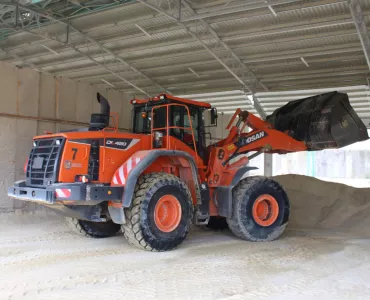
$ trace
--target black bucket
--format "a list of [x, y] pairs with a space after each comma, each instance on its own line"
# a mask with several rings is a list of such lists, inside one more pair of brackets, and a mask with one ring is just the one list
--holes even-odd
[[275, 129], [286, 133], [295, 139], [300, 141], [304, 141], [309, 149], [314, 150], [319, 150], [331, 148], [340, 148], [369, 138], [366, 127], [354, 110], [350, 104], [347, 93], [331, 92], [327, 93], [289, 102], [287, 104], [276, 110], [271, 115], [267, 116], [266, 121], [273, 125]]

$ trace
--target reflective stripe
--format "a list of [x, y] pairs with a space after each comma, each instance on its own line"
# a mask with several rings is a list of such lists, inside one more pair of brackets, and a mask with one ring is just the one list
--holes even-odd
[[69, 198], [71, 195], [71, 189], [56, 189], [55, 191], [57, 198]]
[[127, 163], [127, 174], [131, 171], [132, 167], [132, 159], [129, 159]]
[[130, 172], [134, 169], [141, 160], [143, 158], [137, 157], [133, 157], [128, 159], [125, 163], [120, 166], [114, 174], [111, 183], [115, 185], [125, 185], [127, 179]]
[[123, 170], [123, 166], [122, 165], [119, 169], [119, 176], [121, 183], [121, 184], [125, 184], [125, 178]]

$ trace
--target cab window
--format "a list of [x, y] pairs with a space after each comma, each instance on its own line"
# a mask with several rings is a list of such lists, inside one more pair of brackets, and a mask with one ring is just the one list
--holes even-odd
[[175, 128], [171, 129], [171, 135], [181, 140], [188, 145], [194, 148], [192, 134], [191, 130], [190, 121], [192, 122], [193, 131], [196, 144], [198, 143], [199, 137], [198, 131], [199, 123], [199, 109], [195, 107], [189, 107], [189, 111], [191, 120], [189, 118], [186, 108], [182, 106], [171, 106], [171, 126], [177, 126], [183, 128]]
[[[201, 110], [196, 107], [189, 106], [190, 120], [186, 109], [184, 106], [175, 106], [170, 106], [170, 115], [169, 119], [170, 123], [169, 126], [176, 126], [180, 128], [170, 128], [170, 135], [181, 140], [186, 144], [194, 149], [195, 148], [191, 130], [190, 121], [191, 119], [195, 142], [197, 145], [199, 142], [199, 119], [201, 116]], [[152, 106], [140, 106], [135, 108], [133, 132], [136, 133], [151, 134], [151, 122], [154, 121], [154, 128], [161, 128], [166, 127], [166, 108], [165, 106], [154, 109], [154, 118], [152, 115]], [[167, 134], [164, 130], [162, 134]], [[143, 117], [143, 113], [145, 113], [145, 117]]]
[[[152, 106], [142, 106], [136, 108], [134, 114], [134, 121], [133, 132], [135, 133], [150, 134], [151, 132], [152, 112]], [[154, 110], [154, 128], [161, 128], [166, 126], [166, 109], [165, 107], [161, 107]], [[143, 117], [143, 113], [145, 113], [145, 117]]]

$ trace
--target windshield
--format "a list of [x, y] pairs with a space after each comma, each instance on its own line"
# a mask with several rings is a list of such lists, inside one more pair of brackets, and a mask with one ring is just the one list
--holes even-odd
[[[152, 112], [152, 107], [154, 106], [140, 106], [135, 108], [134, 123], [134, 133], [150, 134], [151, 132]], [[166, 126], [166, 107], [161, 107], [154, 110], [155, 115], [154, 122], [154, 127], [157, 128], [162, 128]], [[143, 117], [141, 113], [146, 112], [146, 117]]]
[[[151, 131], [151, 109], [145, 109], [145, 107], [143, 106], [135, 109], [134, 124], [134, 129], [133, 127], [134, 133], [140, 133], [149, 134]], [[145, 110], [147, 114], [147, 117], [145, 118], [142, 117], [142, 114]]]

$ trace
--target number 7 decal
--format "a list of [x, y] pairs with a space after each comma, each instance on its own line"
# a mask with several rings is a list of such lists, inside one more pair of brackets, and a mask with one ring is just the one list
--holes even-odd
[[78, 152], [78, 148], [72, 148], [73, 153], [72, 160], [75, 160], [77, 152]]

